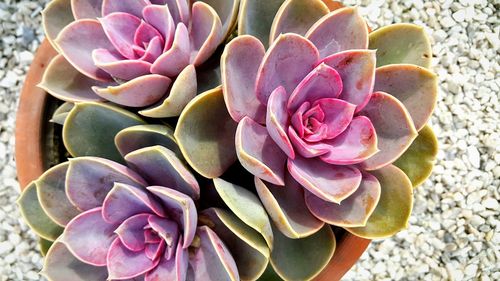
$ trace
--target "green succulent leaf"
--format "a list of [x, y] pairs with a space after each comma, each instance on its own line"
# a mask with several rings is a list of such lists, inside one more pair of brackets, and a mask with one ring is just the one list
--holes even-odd
[[380, 183], [381, 191], [379, 202], [377, 206], [364, 227], [345, 228], [346, 230], [357, 236], [368, 239], [377, 239], [390, 237], [403, 229], [407, 227], [408, 220], [411, 214], [413, 203], [413, 193], [412, 184], [410, 180], [403, 171], [393, 165], [389, 165], [380, 169], [369, 172], [377, 178]]
[[325, 15], [329, 13], [329, 7], [321, 0], [310, 0], [306, 1], [300, 0], [287, 0], [280, 8], [277, 13], [272, 24], [269, 39], [270, 45], [280, 34], [291, 33], [295, 33], [304, 36], [311, 27], [316, 22]]
[[50, 241], [45, 239], [41, 237], [39, 237], [39, 248], [42, 255], [42, 256], [46, 256], [49, 250], [53, 243], [53, 241]]
[[215, 178], [223, 174], [236, 160], [236, 155], [234, 138], [237, 124], [231, 118], [226, 108], [223, 97], [221, 87], [206, 92], [198, 96], [189, 103], [180, 116], [174, 135], [181, 151], [186, 160], [194, 170], [203, 176], [209, 178]]
[[413, 142], [406, 152], [393, 164], [398, 167], [408, 176], [412, 183], [413, 187], [416, 187], [423, 183], [431, 174], [438, 151], [438, 141], [432, 129], [428, 124], [423, 129], [419, 131], [419, 135]]
[[236, 262], [241, 280], [255, 280], [261, 276], [269, 262], [270, 251], [263, 237], [256, 231], [247, 225], [232, 213], [218, 208], [211, 208], [203, 211], [199, 217], [200, 221], [208, 226], [224, 241]]
[[74, 103], [69, 102], [65, 102], [57, 108], [54, 112], [50, 121], [51, 122], [58, 124], [63, 125], [69, 113], [73, 108], [74, 107]]
[[94, 156], [101, 157], [118, 162], [124, 163], [123, 159], [115, 145], [114, 138], [123, 129], [137, 125], [146, 124], [143, 120], [136, 115], [118, 107], [100, 103], [89, 102], [87, 103], [77, 103], [66, 118], [63, 129], [63, 140], [66, 148], [71, 155], [75, 157], [84, 156]]
[[69, 221], [78, 215], [81, 212], [71, 203], [66, 194], [66, 175], [69, 165], [68, 161], [53, 167], [45, 172], [36, 182], [38, 199], [40, 204], [49, 218], [57, 224], [63, 227], [66, 226]]
[[43, 238], [52, 241], [56, 240], [59, 235], [63, 232], [63, 228], [58, 225], [53, 221], [47, 215], [41, 206], [38, 200], [37, 192], [37, 188], [36, 183], [32, 182], [25, 188], [18, 200], [18, 204], [20, 208], [21, 214], [30, 228], [38, 235]]
[[378, 67], [390, 64], [413, 64], [427, 68], [431, 66], [432, 51], [429, 39], [423, 27], [412, 24], [406, 24], [400, 23], [382, 27], [369, 34], [369, 49], [377, 49], [377, 67]]
[[164, 125], [138, 125], [123, 129], [115, 136], [115, 143], [118, 150], [122, 156], [124, 156], [133, 151], [143, 148], [158, 145], [165, 147], [174, 152], [178, 157], [182, 155], [179, 149], [174, 136], [173, 129]]
[[202, 1], [210, 5], [216, 11], [220, 18], [222, 23], [224, 38], [227, 38], [233, 30], [236, 24], [238, 13], [239, 0], [197, 0]]
[[54, 41], [59, 33], [65, 26], [74, 21], [74, 19], [71, 8], [71, 0], [53, 0], [52, 2], [51, 0], [42, 13], [42, 23], [45, 35], [46, 35], [49, 41], [55, 49], [59, 49], [58, 48]]
[[271, 228], [271, 224], [266, 212], [259, 200], [258, 197], [248, 190], [240, 186], [228, 182], [219, 178], [213, 180], [216, 190], [224, 202], [229, 208], [238, 218], [261, 234], [271, 250], [273, 247], [273, 232]]
[[267, 47], [268, 45], [271, 27], [276, 14], [279, 9], [285, 0], [241, 0], [238, 25], [238, 34], [241, 35], [247, 34], [256, 37]]
[[258, 280], [259, 281], [281, 281], [283, 280], [274, 270], [271, 264], [269, 263], [266, 269], [263, 274]]
[[275, 244], [271, 256], [271, 263], [276, 273], [285, 280], [311, 280], [321, 272], [326, 266], [334, 254], [336, 243], [334, 233], [329, 225], [324, 225], [319, 231], [312, 235], [301, 239], [291, 239], [285, 236], [278, 230], [273, 227], [275, 238]]

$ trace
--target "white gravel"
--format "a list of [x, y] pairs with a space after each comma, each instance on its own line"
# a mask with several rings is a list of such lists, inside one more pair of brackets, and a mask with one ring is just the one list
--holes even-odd
[[[363, 1], [348, 0], [348, 4], [358, 4], [362, 13], [366, 15], [372, 28], [396, 22], [412, 22], [424, 26], [432, 37], [435, 57], [434, 68], [440, 79], [440, 91], [438, 105], [431, 123], [439, 139], [441, 149], [433, 176], [422, 186], [415, 191], [415, 205], [409, 229], [400, 233], [391, 239], [373, 243], [358, 263], [346, 276], [347, 280], [500, 280], [500, 223], [499, 219], [500, 155], [499, 55], [500, 45], [499, 0], [385, 1], [381, 0]], [[35, 238], [21, 220], [15, 204], [20, 191], [15, 176], [15, 164], [13, 159], [15, 114], [21, 83], [42, 37], [40, 22], [40, 11], [46, 1], [2, 0], [0, 4], [0, 242], [0, 281], [13, 280], [41, 280], [36, 272], [41, 268], [41, 258], [37, 252]]]

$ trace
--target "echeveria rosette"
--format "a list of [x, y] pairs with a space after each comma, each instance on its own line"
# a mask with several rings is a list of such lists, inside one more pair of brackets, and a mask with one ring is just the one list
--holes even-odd
[[[51, 280], [161, 280], [186, 280], [189, 266], [200, 272], [207, 272], [221, 278], [212, 280], [238, 280], [238, 272], [236, 265], [225, 245], [210, 228], [198, 225], [195, 202], [199, 197], [199, 187], [195, 178], [170, 149], [160, 146], [151, 146], [128, 153], [125, 157], [128, 167], [100, 157], [79, 157], [51, 168], [23, 192], [20, 202], [25, 218], [35, 231], [45, 239], [55, 241], [48, 251], [42, 273]], [[208, 280], [196, 273], [194, 280]], [[38, 213], [29, 211], [38, 205]]]
[[45, 74], [40, 86], [56, 97], [71, 102], [105, 100], [124, 106], [143, 108], [140, 114], [150, 117], [165, 117], [178, 116], [183, 108], [197, 93], [196, 81], [197, 75], [196, 68], [206, 61], [234, 28], [239, 0], [212, 0], [200, 1], [178, 0], [52, 0], [43, 13], [45, 32], [47, 37], [60, 54], [52, 60]]
[[[274, 15], [261, 14], [273, 23], [268, 26], [250, 23], [270, 21], [260, 18], [253, 9], [258, 3], [243, 2], [245, 9], [240, 11], [240, 21], [247, 24], [239, 31], [250, 35], [241, 35], [227, 45], [221, 60], [224, 99], [230, 115], [238, 124], [235, 144], [238, 157], [242, 165], [254, 175], [258, 194], [276, 226], [283, 234], [291, 238], [307, 237], [321, 228], [323, 222], [343, 227], [354, 234], [366, 238], [383, 238], [394, 234], [406, 226], [412, 207], [412, 183], [405, 173], [392, 164], [408, 150], [409, 154], [398, 165], [407, 169], [415, 166], [408, 162], [418, 158], [418, 152], [425, 155], [426, 166], [411, 175], [413, 182], [420, 183], [429, 173], [435, 153], [432, 130], [426, 125], [436, 104], [437, 82], [436, 75], [429, 71], [431, 55], [429, 42], [421, 27], [408, 24], [398, 24], [381, 28], [370, 33], [366, 23], [355, 8], [339, 8], [320, 0], [306, 1], [289, 0], [284, 1], [266, 1], [268, 6], [281, 2]], [[420, 131], [425, 132], [418, 147], [411, 146]], [[300, 211], [289, 206], [299, 206]], [[270, 47], [266, 50], [267, 39]]]

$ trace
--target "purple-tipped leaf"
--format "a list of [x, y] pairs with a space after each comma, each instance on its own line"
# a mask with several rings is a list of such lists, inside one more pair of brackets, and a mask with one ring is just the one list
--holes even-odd
[[[120, 54], [116, 51], [112, 52], [106, 49], [95, 49], [92, 53], [92, 57], [96, 66], [105, 71], [109, 74], [115, 78], [123, 80], [131, 80], [139, 76], [146, 75], [150, 74], [151, 63], [143, 60], [135, 59], [130, 60], [125, 58]], [[93, 86], [99, 86], [94, 84]]]
[[194, 3], [192, 9], [191, 26], [190, 30], [191, 46], [192, 50], [190, 62], [196, 66], [198, 66], [207, 60], [215, 51], [223, 39], [222, 26], [221, 20], [214, 9], [206, 3], [200, 1]]
[[184, 249], [182, 246], [182, 242], [180, 239], [176, 249], [175, 257], [170, 259], [163, 257], [160, 260], [159, 264], [152, 270], [147, 273], [144, 280], [147, 281], [168, 280], [175, 281], [185, 281], [186, 279], [189, 262], [189, 256], [188, 249]]
[[151, 214], [146, 213], [142, 213], [130, 217], [123, 221], [115, 231], [122, 243], [127, 248], [132, 251], [140, 251], [145, 249], [146, 241], [144, 231], [144, 227], [148, 225], [148, 220]]
[[148, 272], [157, 266], [160, 260], [161, 259], [152, 260], [146, 255], [146, 251], [136, 251], [138, 252], [131, 251], [123, 245], [120, 239], [116, 238], [111, 245], [107, 257], [107, 266], [109, 274], [108, 280], [119, 280], [133, 278]]
[[190, 40], [188, 30], [184, 24], [180, 22], [177, 26], [172, 46], [168, 51], [159, 56], [157, 60], [153, 64], [151, 68], [151, 73], [158, 74], [170, 77], [174, 77], [178, 75], [184, 68], [190, 64], [191, 48], [190, 44]]
[[288, 94], [283, 87], [278, 87], [271, 95], [268, 101], [266, 119], [266, 127], [269, 135], [274, 141], [283, 151], [288, 157], [293, 159], [295, 157], [295, 153], [292, 145], [287, 135], [286, 129], [289, 122], [287, 110], [286, 106], [288, 98]]
[[167, 51], [171, 46], [173, 42], [176, 26], [174, 21], [171, 15], [170, 9], [168, 5], [149, 5], [143, 9], [142, 13], [143, 17], [146, 21], [160, 32], [163, 37], [164, 41], [164, 51]]

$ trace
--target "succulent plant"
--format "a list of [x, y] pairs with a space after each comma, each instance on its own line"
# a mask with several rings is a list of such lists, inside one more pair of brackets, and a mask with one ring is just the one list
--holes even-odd
[[[212, 0], [200, 1], [178, 0], [96, 0], [89, 1], [70, 0], [52, 0], [42, 14], [46, 36], [59, 53], [51, 62], [40, 85], [45, 90], [60, 99], [71, 102], [107, 100], [123, 106], [140, 108], [141, 115], [158, 118], [178, 116], [183, 108], [197, 93], [197, 68], [209, 59], [219, 46], [232, 31], [235, 25], [239, 0]], [[206, 77], [205, 73], [198, 74]]]

